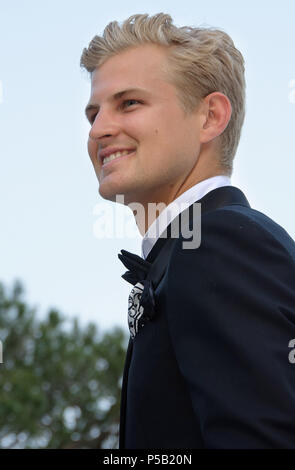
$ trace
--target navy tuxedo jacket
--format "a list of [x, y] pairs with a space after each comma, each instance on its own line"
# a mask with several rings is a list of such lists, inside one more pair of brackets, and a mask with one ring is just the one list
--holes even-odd
[[[284, 229], [264, 214], [251, 208], [243, 192], [236, 187], [226, 186], [211, 191], [198, 201], [201, 205], [201, 245], [194, 249], [182, 249], [183, 237], [174, 238], [165, 263], [161, 280], [155, 290], [156, 314], [129, 342], [124, 370], [122, 387], [119, 448], [173, 449], [191, 448], [241, 449], [254, 448], [295, 448], [295, 364], [290, 361], [290, 341], [295, 338], [295, 243]], [[148, 256], [147, 261], [156, 262], [169, 238], [159, 238]]]

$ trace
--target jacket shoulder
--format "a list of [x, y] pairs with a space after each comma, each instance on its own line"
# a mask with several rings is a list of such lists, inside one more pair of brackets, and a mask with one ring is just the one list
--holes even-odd
[[223, 216], [228, 222], [230, 217], [232, 222], [236, 220], [243, 221], [247, 226], [254, 226], [264, 234], [283, 246], [293, 259], [295, 260], [295, 243], [293, 239], [285, 229], [271, 218], [263, 213], [255, 209], [239, 205], [233, 205], [227, 206], [221, 209]]
[[[202, 244], [218, 243], [222, 243], [226, 246], [230, 243], [239, 243], [250, 249], [260, 244], [262, 249], [268, 246], [275, 246], [287, 255], [291, 259], [295, 262], [295, 243], [286, 230], [272, 219], [258, 210], [238, 204], [232, 204], [201, 214], [200, 225], [194, 226], [191, 218], [189, 227], [193, 230], [200, 230], [201, 238], [200, 249]], [[179, 238], [174, 245], [174, 251], [179, 251], [184, 246], [185, 238], [181, 233]], [[194, 250], [192, 248], [189, 253], [193, 254]]]

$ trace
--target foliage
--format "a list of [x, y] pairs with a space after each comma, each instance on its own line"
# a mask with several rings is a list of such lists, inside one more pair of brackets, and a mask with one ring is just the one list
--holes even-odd
[[42, 321], [36, 317], [36, 310], [27, 305], [23, 298], [24, 291], [21, 281], [16, 280], [10, 292], [0, 282], [0, 338], [3, 350], [3, 361], [0, 365], [0, 448], [116, 448], [118, 444], [118, 431], [121, 384], [126, 344], [126, 338], [123, 330], [118, 327], [101, 335], [96, 325], [92, 323], [83, 328], [79, 326], [78, 319], [74, 318], [71, 322], [64, 317], [55, 309], [49, 309], [46, 318]]

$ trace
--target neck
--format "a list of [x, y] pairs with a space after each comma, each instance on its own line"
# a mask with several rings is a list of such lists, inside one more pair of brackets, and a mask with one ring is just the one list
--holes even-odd
[[230, 175], [222, 168], [221, 168], [217, 158], [209, 154], [208, 149], [204, 148], [199, 157], [195, 165], [182, 180], [170, 184], [155, 190], [153, 189], [149, 194], [139, 198], [138, 205], [133, 208], [131, 204], [131, 207], [135, 220], [141, 235], [144, 236], [150, 226], [154, 221], [168, 205], [189, 189], [200, 182], [217, 175]]

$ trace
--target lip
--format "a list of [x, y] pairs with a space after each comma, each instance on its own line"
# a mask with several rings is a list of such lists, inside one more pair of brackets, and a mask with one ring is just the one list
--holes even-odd
[[118, 161], [124, 158], [134, 155], [136, 152], [136, 150], [133, 150], [133, 151], [126, 155], [123, 155], [112, 160], [108, 162], [104, 163], [102, 163], [102, 168], [105, 169], [105, 168], [111, 166], [109, 165], [113, 164]]

